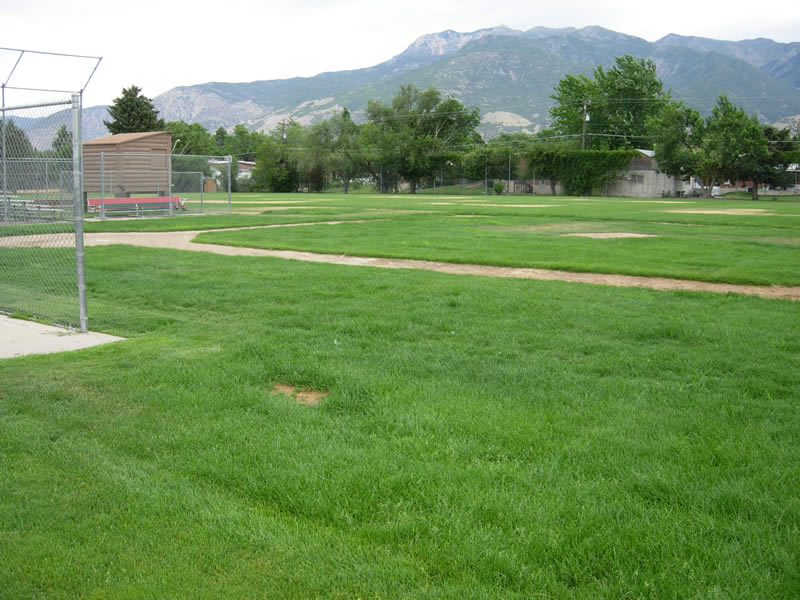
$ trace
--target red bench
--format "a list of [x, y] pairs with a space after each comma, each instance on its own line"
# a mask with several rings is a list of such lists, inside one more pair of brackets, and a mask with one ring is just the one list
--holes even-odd
[[177, 196], [154, 196], [150, 197], [110, 198], [100, 199], [102, 198], [88, 198], [88, 206], [97, 211], [134, 212], [138, 215], [140, 211], [149, 210], [158, 210], [179, 209], [186, 210], [185, 205], [185, 200]]

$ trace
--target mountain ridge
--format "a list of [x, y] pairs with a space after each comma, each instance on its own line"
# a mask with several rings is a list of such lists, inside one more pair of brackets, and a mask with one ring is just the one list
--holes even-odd
[[[489, 137], [504, 131], [535, 131], [548, 126], [552, 89], [566, 73], [590, 75], [597, 66], [611, 67], [615, 57], [626, 54], [655, 60], [659, 75], [675, 97], [706, 113], [722, 93], [767, 123], [800, 115], [800, 42], [782, 43], [764, 38], [737, 41], [719, 40], [671, 33], [654, 42], [597, 26], [557, 28], [535, 27], [522, 31], [501, 25], [464, 33], [451, 30], [421, 35], [402, 52], [372, 67], [278, 80], [256, 80], [242, 83], [214, 82], [176, 87], [152, 99], [164, 119], [201, 123], [212, 131], [221, 126], [228, 129], [241, 122], [251, 129], [269, 131], [281, 121], [292, 118], [304, 124], [313, 123], [346, 106], [357, 120], [365, 118], [366, 101], [373, 98], [389, 102], [401, 85], [410, 83], [419, 88], [432, 86], [478, 109], [484, 117], [480, 130]], [[96, 123], [86, 123], [84, 131], [97, 133]], [[91, 108], [93, 119], [97, 120], [95, 107]]]

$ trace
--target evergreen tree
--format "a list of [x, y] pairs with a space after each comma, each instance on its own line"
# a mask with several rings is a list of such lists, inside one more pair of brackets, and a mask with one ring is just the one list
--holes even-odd
[[57, 131], [56, 135], [52, 143], [52, 148], [54, 156], [58, 158], [72, 158], [72, 133], [67, 129], [66, 125], [62, 124]]
[[160, 131], [167, 129], [164, 120], [158, 118], [158, 112], [154, 107], [151, 99], [140, 95], [141, 89], [134, 85], [129, 88], [123, 89], [122, 95], [114, 100], [108, 111], [113, 121], [102, 121], [111, 134], [139, 132]]
[[224, 148], [226, 144], [228, 135], [225, 129], [221, 125], [216, 131], [214, 135], [215, 144], [217, 152], [221, 152]]
[[[36, 153], [31, 143], [24, 130], [16, 126], [13, 119], [7, 119], [5, 126], [6, 150], [7, 156], [3, 157], [2, 150], [0, 146], [0, 158], [26, 158], [35, 157]], [[0, 134], [2, 134], [2, 126], [0, 123]]]

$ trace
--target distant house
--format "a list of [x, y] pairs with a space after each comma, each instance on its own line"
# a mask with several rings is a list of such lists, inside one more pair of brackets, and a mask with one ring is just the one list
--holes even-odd
[[650, 150], [644, 150], [638, 149], [638, 154], [631, 161], [627, 170], [617, 175], [616, 180], [608, 185], [604, 193], [609, 196], [632, 197], [648, 197], [679, 196], [684, 194], [687, 188], [681, 178], [668, 175], [658, 171], [654, 152]]
[[252, 170], [255, 166], [256, 163], [252, 161], [239, 161], [238, 166], [238, 175], [239, 179], [250, 179]]
[[[152, 194], [157, 196], [168, 195], [169, 179], [169, 157], [172, 147], [171, 133], [167, 131], [126, 133], [108, 136], [84, 142], [83, 147], [84, 191], [89, 195], [98, 195], [102, 192], [105, 197], [128, 197], [132, 194]], [[101, 175], [101, 159], [103, 164]]]
[[[239, 160], [241, 161], [237, 161], [238, 175], [238, 180], [250, 179], [252, 170], [255, 166], [255, 162]], [[228, 164], [226, 160], [213, 158], [215, 159], [209, 159], [208, 163], [212, 170], [214, 179], [218, 177], [223, 173]]]

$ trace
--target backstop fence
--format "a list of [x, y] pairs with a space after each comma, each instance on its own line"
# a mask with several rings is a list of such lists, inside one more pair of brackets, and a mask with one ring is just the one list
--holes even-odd
[[64, 58], [89, 60], [93, 73], [100, 61], [100, 57], [85, 57], [0, 48], [0, 55], [11, 56], [13, 65], [4, 82], [0, 79], [0, 312], [44, 321], [84, 331], [88, 330], [87, 304], [84, 265], [82, 184], [81, 169], [81, 114], [82, 92], [41, 88], [27, 82], [22, 86], [8, 85], [13, 75], [22, 71], [22, 79], [30, 83], [32, 77], [17, 67], [25, 64], [24, 58], [32, 55], [33, 70], [49, 78], [53, 64], [42, 67], [42, 60]]

